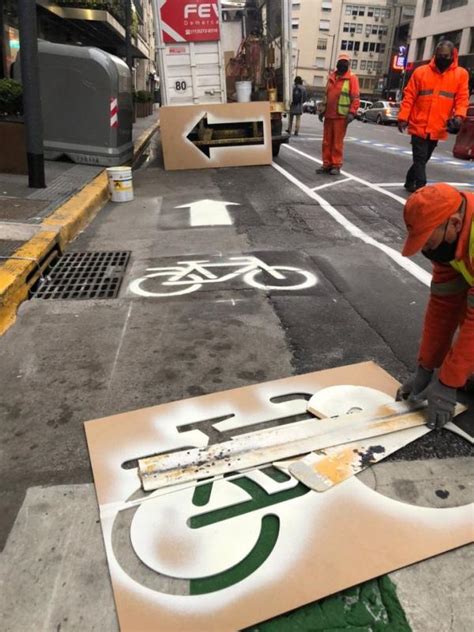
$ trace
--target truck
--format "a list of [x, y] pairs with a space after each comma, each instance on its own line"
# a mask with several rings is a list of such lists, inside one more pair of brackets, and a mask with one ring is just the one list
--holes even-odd
[[[283, 130], [283, 118], [289, 110], [292, 92], [290, 0], [154, 0], [158, 63], [160, 79], [161, 105], [167, 106], [180, 105], [223, 104], [245, 100], [270, 102], [270, 108], [273, 156], [278, 155], [282, 143], [288, 143], [289, 137]], [[240, 143], [247, 145], [260, 143], [261, 128], [243, 123], [231, 124], [210, 130], [203, 129], [202, 122], [188, 137], [201, 147], [204, 142], [210, 147], [225, 143], [227, 139], [232, 138], [232, 144]], [[242, 88], [248, 88], [248, 95], [242, 99]]]

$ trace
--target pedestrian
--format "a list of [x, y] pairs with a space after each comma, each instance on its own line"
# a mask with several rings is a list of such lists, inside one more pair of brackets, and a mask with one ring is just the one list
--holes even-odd
[[437, 46], [433, 57], [429, 64], [422, 65], [415, 70], [405, 90], [398, 117], [398, 129], [403, 133], [407, 127], [411, 138], [413, 163], [406, 175], [404, 188], [411, 193], [426, 185], [426, 166], [439, 140], [447, 139], [448, 131], [456, 133], [466, 115], [469, 98], [469, 76], [467, 71], [458, 65], [458, 52], [453, 43], [444, 39]]
[[335, 71], [331, 72], [328, 79], [325, 95], [319, 110], [319, 120], [324, 122], [322, 149], [323, 166], [315, 171], [320, 174], [327, 173], [338, 176], [343, 163], [343, 144], [348, 124], [352, 122], [356, 116], [360, 104], [358, 79], [350, 70], [350, 57], [346, 54], [341, 54], [338, 58]]
[[[409, 257], [421, 250], [422, 254], [433, 262], [433, 274], [430, 297], [425, 317], [421, 342], [418, 355], [418, 367], [414, 375], [401, 386], [396, 398], [415, 402], [428, 399], [427, 426], [439, 428], [452, 419], [456, 402], [456, 389], [465, 387], [471, 382], [474, 372], [474, 193], [462, 193], [444, 182], [420, 188], [405, 203], [404, 218], [409, 233], [402, 254]], [[472, 407], [464, 414], [474, 421], [474, 408]]]
[[292, 97], [292, 101], [290, 106], [289, 123], [288, 129], [286, 130], [288, 134], [292, 134], [293, 122], [295, 119], [295, 130], [294, 135], [298, 136], [300, 127], [301, 117], [303, 110], [303, 104], [307, 98], [307, 92], [303, 85], [303, 81], [300, 76], [296, 76], [294, 82]]

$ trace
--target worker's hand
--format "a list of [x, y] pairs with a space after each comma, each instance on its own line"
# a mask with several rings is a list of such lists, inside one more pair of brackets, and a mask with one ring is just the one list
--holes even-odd
[[462, 124], [463, 120], [460, 116], [455, 116], [448, 120], [447, 125], [447, 131], [450, 133], [454, 134], [458, 133], [459, 130]]
[[400, 133], [404, 133], [408, 126], [408, 121], [402, 120], [398, 120], [397, 125], [400, 132]]
[[427, 427], [439, 429], [452, 420], [454, 415], [456, 403], [456, 388], [450, 387], [445, 385], [437, 378], [431, 382], [429, 386], [421, 393], [417, 399], [419, 401], [426, 398], [428, 402], [427, 415]]
[[411, 401], [416, 401], [421, 393], [423, 393], [430, 383], [433, 376], [433, 371], [428, 370], [419, 365], [414, 375], [409, 378], [398, 390], [396, 396], [396, 401], [400, 401], [404, 400]]
[[320, 112], [318, 115], [319, 121], [322, 122], [323, 122], [324, 118], [324, 113]]
[[355, 119], [355, 115], [353, 113], [349, 113], [347, 116], [346, 121], [347, 119], [347, 124], [349, 124]]

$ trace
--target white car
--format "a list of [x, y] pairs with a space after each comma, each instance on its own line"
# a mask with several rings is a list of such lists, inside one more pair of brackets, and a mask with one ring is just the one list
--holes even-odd
[[356, 117], [357, 119], [361, 119], [365, 112], [368, 108], [372, 107], [373, 103], [373, 102], [366, 100], [362, 100], [361, 99], [359, 108], [358, 108]]

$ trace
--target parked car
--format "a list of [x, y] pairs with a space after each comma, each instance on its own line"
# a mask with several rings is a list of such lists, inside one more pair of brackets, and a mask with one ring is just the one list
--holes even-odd
[[360, 105], [357, 111], [356, 118], [360, 120], [367, 109], [373, 105], [373, 102], [365, 100], [360, 100]]
[[460, 159], [469, 160], [474, 160], [474, 104], [471, 97], [471, 104], [468, 108], [466, 118], [465, 118], [457, 135], [456, 141], [453, 150], [453, 156]]
[[378, 101], [367, 108], [362, 116], [362, 121], [367, 122], [371, 121], [381, 125], [390, 124], [396, 124], [400, 108], [400, 103], [385, 101]]
[[307, 100], [309, 101], [304, 102], [302, 107], [303, 109], [303, 113], [317, 114], [317, 104], [316, 100], [312, 99]]

